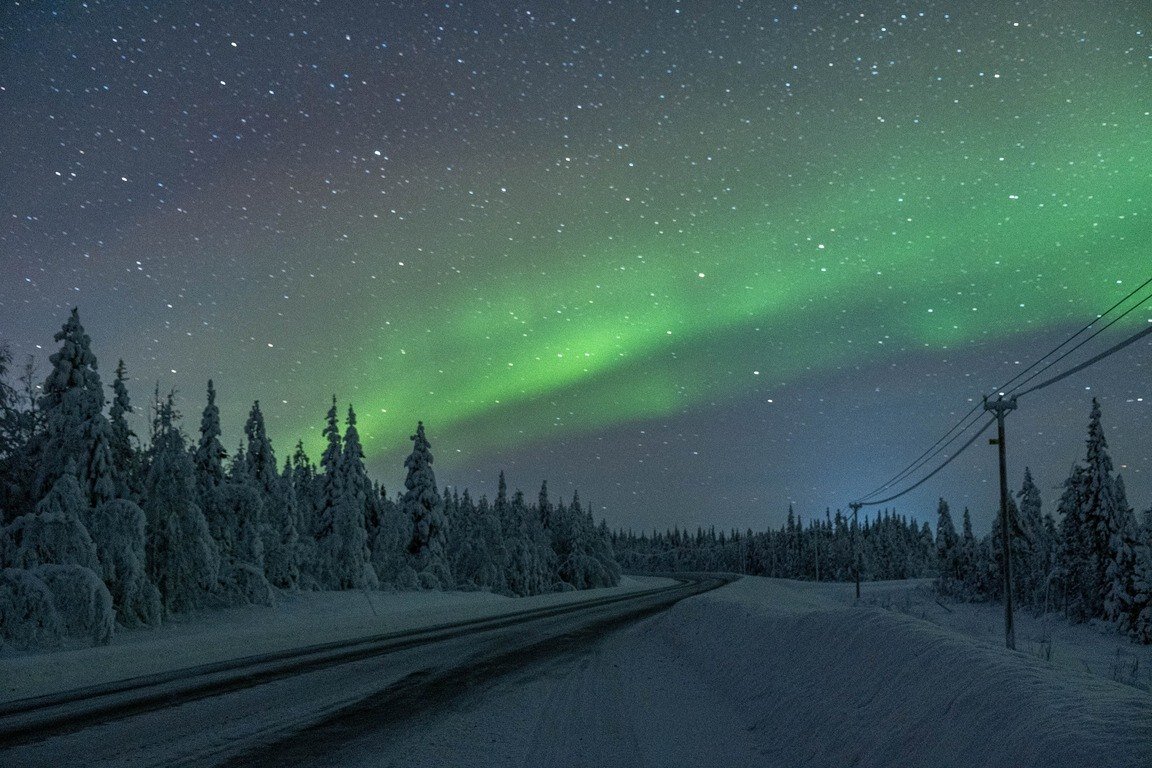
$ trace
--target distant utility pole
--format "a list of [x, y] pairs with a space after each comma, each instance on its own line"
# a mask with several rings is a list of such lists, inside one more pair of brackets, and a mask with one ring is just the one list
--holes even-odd
[[1005, 417], [1008, 412], [1017, 408], [1016, 396], [1005, 400], [1001, 394], [995, 402], [984, 398], [984, 410], [995, 413], [998, 431], [997, 438], [988, 441], [998, 446], [999, 462], [1000, 514], [1004, 584], [1005, 632], [1006, 645], [1008, 649], [1015, 650], [1011, 564], [1011, 549], [1010, 545], [1012, 528], [1009, 518], [1008, 504], [1009, 500], [1007, 479], [1006, 458]]
[[853, 513], [853, 521], [851, 533], [851, 543], [852, 553], [855, 575], [855, 596], [858, 601], [861, 595], [860, 572], [860, 566], [859, 555], [856, 544], [856, 540], [858, 524], [858, 511], [863, 505], [859, 502], [852, 502], [849, 505]]

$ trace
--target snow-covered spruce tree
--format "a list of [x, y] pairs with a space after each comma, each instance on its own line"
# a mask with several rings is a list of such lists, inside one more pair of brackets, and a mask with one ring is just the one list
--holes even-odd
[[1090, 618], [1089, 597], [1093, 589], [1091, 576], [1096, 570], [1089, 532], [1084, 516], [1086, 484], [1086, 469], [1078, 464], [1073, 466], [1063, 485], [1063, 490], [1057, 506], [1057, 514], [1060, 520], [1060, 545], [1057, 572], [1061, 588], [1061, 602], [1067, 615], [1072, 619], [1082, 621]]
[[36, 468], [35, 495], [42, 498], [72, 461], [89, 507], [95, 501], [103, 501], [114, 496], [114, 489], [109, 493], [111, 458], [108, 440], [110, 430], [103, 412], [104, 400], [103, 388], [97, 369], [97, 360], [91, 349], [91, 342], [79, 320], [78, 312], [74, 307], [68, 320], [54, 338], [62, 346], [49, 358], [52, 369], [45, 381], [39, 403], [43, 427], [33, 447]]
[[137, 437], [127, 422], [127, 415], [134, 412], [127, 388], [127, 375], [124, 361], [120, 359], [115, 372], [115, 378], [111, 386], [113, 394], [108, 416], [110, 431], [109, 440], [112, 462], [115, 469], [116, 489], [115, 498], [137, 501], [140, 497], [141, 478], [141, 457], [137, 442]]
[[458, 582], [463, 586], [503, 593], [507, 591], [503, 566], [507, 559], [501, 529], [500, 519], [494, 512], [486, 497], [481, 497], [479, 504], [473, 502], [470, 493], [465, 489], [458, 504], [459, 513], [468, 540], [462, 550], [460, 560], [453, 563]]
[[112, 598], [106, 586], [96, 572], [89, 568], [77, 565], [40, 565], [30, 572], [45, 584], [52, 596], [52, 601], [60, 620], [61, 631], [66, 635], [86, 638], [96, 645], [103, 645], [109, 643], [115, 631], [116, 619]]
[[324, 453], [320, 455], [320, 471], [316, 476], [316, 529], [314, 529], [318, 548], [317, 559], [317, 573], [320, 585], [327, 589], [331, 582], [332, 563], [327, 562], [332, 552], [331, 542], [325, 543], [333, 531], [333, 512], [342, 492], [340, 485], [340, 459], [341, 449], [340, 426], [340, 414], [336, 407], [336, 396], [332, 395], [332, 408], [329, 408], [324, 427], [324, 437], [327, 442]]
[[1114, 494], [1117, 513], [1109, 543], [1104, 602], [1105, 617], [1120, 625], [1122, 630], [1132, 632], [1136, 618], [1136, 605], [1141, 602], [1137, 580], [1140, 540], [1139, 531], [1134, 512], [1128, 503], [1123, 478], [1118, 475], [1114, 481]]
[[456, 586], [465, 589], [475, 589], [476, 585], [471, 579], [467, 565], [472, 549], [476, 546], [474, 526], [474, 518], [467, 516], [458, 493], [445, 486], [442, 493], [444, 515], [447, 522], [446, 531], [446, 554], [450, 569], [454, 577]]
[[1014, 553], [1019, 552], [1018, 560], [1013, 562], [1013, 573], [1017, 593], [1022, 603], [1032, 605], [1039, 612], [1044, 612], [1051, 597], [1050, 589], [1055, 561], [1054, 524], [1050, 517], [1044, 515], [1040, 492], [1032, 477], [1030, 469], [1026, 467], [1022, 486], [1017, 495], [1019, 502], [1019, 515], [1018, 520], [1022, 542], [1014, 542]]
[[118, 621], [125, 626], [156, 625], [160, 623], [162, 613], [159, 592], [148, 578], [146, 563], [146, 525], [144, 512], [136, 503], [125, 499], [113, 499], [94, 509], [92, 531], [101, 570], [100, 574], [110, 593]]
[[415, 446], [404, 462], [407, 473], [401, 505], [402, 511], [412, 522], [412, 537], [408, 547], [414, 569], [424, 589], [450, 589], [455, 583], [448, 561], [446, 548], [447, 522], [443, 512], [443, 503], [437, 488], [435, 476], [432, 467], [433, 455], [421, 420], [415, 434], [411, 436]]
[[419, 590], [419, 580], [411, 565], [408, 546], [412, 539], [412, 521], [394, 500], [388, 497], [386, 490], [382, 488], [373, 488], [379, 504], [379, 524], [372, 530], [370, 544], [372, 564], [382, 585], [401, 590]]
[[[318, 574], [321, 587], [327, 589], [358, 589], [379, 587], [379, 580], [371, 565], [367, 531], [365, 525], [365, 489], [357, 477], [363, 473], [363, 456], [360, 450], [358, 434], [355, 429], [355, 415], [351, 409], [349, 427], [352, 431], [352, 456], [344, 457], [348, 444], [342, 447], [336, 413], [336, 401], [333, 397], [333, 404], [328, 414], [328, 424], [324, 432], [329, 444], [322, 457], [324, 472], [321, 476], [322, 502], [318, 543]], [[359, 473], [354, 467], [359, 464]]]
[[[570, 541], [563, 553], [556, 551], [556, 570], [560, 579], [572, 588], [584, 589], [614, 586], [619, 582], [620, 570], [615, 558], [606, 525], [598, 529], [590, 511], [582, 508], [578, 494], [574, 494], [572, 504], [566, 508], [561, 504], [553, 512], [554, 528], [559, 526], [559, 531], [554, 531], [553, 543], [557, 540], [556, 533]], [[738, 545], [729, 546], [722, 532], [710, 548], [709, 563], [706, 569], [735, 570], [737, 558], [728, 557], [738, 553]]]
[[1152, 644], [1152, 508], [1144, 512], [1144, 518], [1138, 530], [1135, 551], [1135, 563], [1132, 591], [1126, 609], [1128, 630], [1135, 641], [1144, 644]]
[[550, 529], [552, 525], [551, 517], [554, 511], [554, 508], [549, 498], [547, 486], [547, 480], [543, 480], [541, 486], [538, 496], [537, 508], [541, 524], [546, 530]]
[[63, 633], [60, 617], [56, 610], [51, 592], [45, 583], [31, 571], [21, 568], [0, 568], [0, 649], [11, 647], [19, 650], [50, 647], [58, 644]]
[[193, 454], [198, 499], [213, 536], [223, 547], [226, 540], [234, 537], [234, 532], [224, 520], [222, 511], [218, 509], [218, 493], [226, 478], [224, 464], [227, 453], [220, 440], [221, 432], [219, 408], [216, 404], [216, 391], [212, 380], [207, 381], [207, 402], [201, 416], [199, 439]]
[[[1008, 517], [1011, 528], [1011, 547], [1013, 590], [1014, 601], [1020, 606], [1033, 605], [1036, 590], [1031, 571], [1031, 562], [1033, 555], [1033, 540], [1021, 525], [1021, 513], [1013, 496], [1008, 497]], [[1001, 519], [998, 511], [993, 517], [989, 541], [991, 546], [990, 579], [986, 596], [995, 600], [1003, 600], [1003, 548]]]
[[1123, 514], [1116, 497], [1112, 463], [1101, 422], [1101, 413], [1098, 401], [1093, 397], [1090, 419], [1086, 466], [1087, 470], [1083, 514], [1088, 539], [1093, 555], [1093, 570], [1089, 575], [1091, 586], [1090, 593], [1085, 597], [1089, 599], [1089, 615], [1093, 617], [1106, 616], [1105, 599], [1111, 584], [1108, 574], [1109, 563], [1116, 559], [1112, 548], [1113, 536], [1124, 527], [1122, 521]]
[[296, 519], [298, 555], [296, 559], [300, 566], [300, 588], [310, 590], [317, 589], [319, 584], [316, 573], [317, 557], [316, 527], [319, 489], [315, 467], [305, 451], [302, 441], [298, 441], [296, 448], [290, 461], [286, 461], [286, 465], [282, 475], [285, 481], [290, 482], [296, 503]]
[[504, 474], [501, 470], [497, 486], [497, 498], [493, 504], [493, 513], [499, 517], [501, 530], [507, 555], [503, 568], [503, 575], [510, 594], [523, 596], [543, 592], [544, 588], [539, 582], [535, 548], [524, 526], [523, 511], [520, 507], [515, 509], [508, 498], [508, 485]]
[[372, 566], [367, 529], [369, 497], [373, 490], [364, 466], [364, 456], [358, 433], [356, 416], [353, 406], [349, 405], [343, 444], [338, 465], [340, 495], [334, 509], [334, 526], [344, 546], [340, 556], [340, 588], [377, 588], [380, 582]]
[[264, 514], [260, 521], [259, 530], [263, 544], [265, 575], [271, 583], [280, 588], [293, 590], [299, 587], [300, 572], [296, 504], [295, 495], [279, 474], [273, 448], [267, 434], [264, 420], [258, 400], [252, 406], [244, 428], [247, 444], [245, 463], [247, 473], [253, 485], [262, 498]]
[[37, 505], [35, 513], [18, 518], [4, 529], [5, 546], [7, 565], [18, 568], [31, 569], [43, 564], [64, 565], [78, 565], [98, 572], [100, 568], [95, 544], [81, 518], [87, 511], [87, 505], [70, 463], [66, 470], [57, 478], [50, 491]]
[[[612, 535], [606, 520], [602, 518], [597, 530], [593, 546], [593, 554], [601, 566], [600, 582], [595, 586], [604, 587], [619, 586], [622, 574], [622, 569], [617, 559], [612, 541]], [[588, 520], [592, 522], [590, 511]]]
[[219, 550], [196, 499], [195, 469], [183, 436], [175, 422], [173, 395], [158, 403], [151, 463], [144, 486], [144, 503], [147, 531], [147, 561], [150, 579], [160, 591], [162, 605], [166, 613], [178, 613], [205, 605], [216, 586], [219, 567]]
[[961, 588], [960, 571], [960, 543], [946, 499], [940, 498], [938, 504], [938, 518], [935, 542], [936, 559], [938, 568], [937, 588], [940, 593], [946, 595], [955, 595]]
[[564, 589], [582, 589], [586, 587], [586, 575], [589, 569], [591, 556], [586, 538], [582, 536], [578, 511], [566, 506], [562, 503], [551, 512], [551, 542], [556, 564], [556, 577]]
[[977, 595], [978, 575], [979, 544], [974, 535], [969, 508], [965, 507], [962, 518], [962, 528], [960, 542], [960, 558], [959, 571], [963, 588], [963, 597], [967, 600], [973, 599]]
[[[100, 577], [96, 547], [80, 519], [80, 512], [87, 509], [71, 461], [33, 514], [22, 516], [4, 528], [5, 550], [11, 553], [8, 564], [29, 574], [19, 583], [11, 581], [12, 592], [6, 596], [20, 601], [18, 606], [0, 607], [0, 613], [14, 616], [14, 620], [31, 625], [33, 635], [42, 631], [88, 638], [98, 644], [108, 643], [116, 626], [111, 594]], [[25, 636], [29, 629], [2, 630], [5, 636]], [[42, 597], [45, 591], [50, 595], [51, 611], [44, 608]], [[28, 581], [29, 577], [43, 583], [44, 591]], [[17, 608], [33, 611], [19, 616]]]
[[270, 605], [275, 602], [275, 592], [266, 575], [264, 546], [258, 523], [265, 517], [263, 497], [248, 474], [243, 463], [235, 463], [226, 481], [216, 490], [216, 501], [218, 536], [214, 536], [220, 547], [221, 560], [218, 578], [222, 599], [229, 604], [257, 604]]
[[550, 533], [543, 528], [538, 511], [526, 503], [523, 492], [517, 488], [510, 504], [510, 513], [514, 519], [518, 520], [521, 527], [520, 540], [526, 543], [527, 551], [529, 594], [539, 594], [549, 591], [558, 585], [556, 575], [556, 560], [552, 549]]
[[[27, 440], [24, 427], [26, 414], [21, 408], [20, 395], [9, 379], [12, 360], [11, 351], [6, 343], [0, 342], [0, 525], [4, 525], [21, 515], [32, 511], [32, 506], [28, 497], [30, 484], [28, 476], [31, 470]], [[34, 406], [34, 400], [28, 406]]]

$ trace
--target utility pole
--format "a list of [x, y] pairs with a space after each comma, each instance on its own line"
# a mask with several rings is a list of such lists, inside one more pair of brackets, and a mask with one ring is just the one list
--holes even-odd
[[857, 602], [861, 596], [860, 573], [860, 564], [859, 555], [856, 544], [856, 540], [858, 525], [858, 511], [863, 505], [859, 502], [852, 502], [849, 505], [853, 513], [853, 521], [851, 533], [851, 543], [852, 553], [855, 575], [855, 593]]
[[1011, 527], [1008, 508], [1009, 501], [1006, 462], [1006, 443], [1004, 422], [1007, 412], [1017, 408], [1016, 396], [1006, 400], [1000, 395], [996, 401], [990, 402], [985, 395], [983, 409], [994, 413], [997, 423], [998, 433], [996, 438], [988, 441], [998, 446], [999, 461], [1000, 513], [1004, 584], [1005, 630], [1005, 641], [1008, 649], [1015, 650], [1011, 564]]

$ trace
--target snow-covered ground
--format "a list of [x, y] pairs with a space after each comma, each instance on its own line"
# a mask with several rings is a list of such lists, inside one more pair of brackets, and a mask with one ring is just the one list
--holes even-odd
[[[878, 605], [852, 605], [852, 586], [747, 578], [720, 589], [679, 603], [670, 610], [606, 637], [586, 656], [548, 660], [465, 693], [450, 704], [351, 741], [337, 754], [326, 755], [324, 764], [344, 766], [741, 766], [1040, 766], [1048, 768], [1095, 766], [1146, 768], [1152, 764], [1152, 695], [1145, 691], [1043, 659], [1030, 651], [1009, 652], [981, 633], [979, 621], [963, 618], [964, 632]], [[906, 599], [909, 585], [865, 585], [865, 597]]]
[[[808, 583], [747, 577], [599, 638], [556, 647], [560, 652], [518, 655], [505, 675], [470, 677], [465, 671], [485, 654], [511, 653], [501, 640], [458, 638], [456, 650], [413, 649], [388, 658], [384, 675], [374, 659], [312, 673], [318, 691], [363, 685], [365, 706], [356, 719], [339, 721], [339, 740], [301, 716], [294, 744], [321, 743], [324, 751], [306, 755], [274, 749], [246, 753], [244, 765], [403, 766], [669, 766], [700, 767], [832, 766], [1001, 766], [1147, 768], [1152, 765], [1152, 692], [1117, 681], [1108, 660], [1130, 652], [1141, 685], [1148, 651], [1091, 627], [1041, 623], [1025, 613], [1019, 617], [1017, 653], [1003, 649], [999, 606], [938, 605], [924, 583], [865, 583], [862, 603], [854, 604], [852, 585]], [[213, 613], [211, 619], [119, 636], [112, 646], [0, 660], [0, 680], [24, 679], [24, 691], [42, 692], [96, 673], [90, 669], [163, 669], [346, 637], [424, 626], [606, 594], [597, 592], [512, 600], [478, 594], [302, 595], [273, 609]], [[207, 698], [143, 718], [151, 726], [136, 739], [148, 744], [159, 721], [171, 738], [131, 765], [166, 764], [184, 746], [175, 735], [219, 705]], [[281, 703], [290, 720], [302, 683], [291, 679], [233, 696]], [[50, 742], [13, 751], [14, 765], [28, 765], [57, 748]], [[420, 671], [430, 664], [452, 684], [427, 691], [419, 687]], [[220, 732], [224, 748], [234, 735], [263, 728], [259, 719]], [[58, 738], [58, 754], [73, 740], [90, 744], [91, 734], [82, 732]], [[188, 751], [203, 763], [204, 735], [196, 732]], [[402, 707], [376, 690], [401, 684]], [[657, 582], [635, 577], [617, 591], [641, 589]], [[340, 708], [348, 695], [333, 696]]]
[[[1046, 661], [1051, 666], [1074, 674], [1095, 676], [1152, 691], [1152, 645], [1136, 645], [1112, 623], [1071, 624], [1058, 613], [1037, 617], [1030, 610], [1017, 607], [1014, 613], [1016, 646], [1019, 651]], [[861, 602], [920, 618], [998, 648], [1004, 645], [1004, 617], [1002, 604], [959, 603], [938, 600], [929, 580], [901, 582], [897, 581], [863, 585]], [[848, 590], [846, 600], [853, 594]]]
[[306, 592], [284, 596], [274, 607], [254, 606], [214, 610], [179, 616], [159, 628], [120, 631], [109, 645], [0, 656], [0, 703], [253, 655], [276, 652], [318, 644], [425, 628], [452, 622], [500, 616], [531, 609], [632, 592], [673, 583], [666, 579], [647, 577], [624, 577], [619, 587], [518, 598], [511, 598], [484, 592]]

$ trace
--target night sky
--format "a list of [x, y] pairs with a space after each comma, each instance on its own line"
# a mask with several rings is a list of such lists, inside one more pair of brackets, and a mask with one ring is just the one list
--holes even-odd
[[[0, 330], [18, 361], [32, 353], [45, 363], [70, 306], [79, 306], [107, 382], [123, 356], [137, 406], [174, 386], [188, 431], [195, 432], [208, 378], [219, 388], [227, 446], [237, 445], [248, 406], [259, 398], [281, 460], [301, 436], [316, 457], [330, 395], [355, 405], [372, 475], [396, 491], [417, 419], [425, 420], [440, 482], [492, 494], [499, 469], [532, 496], [544, 477], [555, 494], [578, 490], [613, 526], [779, 526], [791, 501], [803, 517], [845, 505], [899, 471], [981, 398], [1152, 275], [1152, 15], [1143, 0], [1024, 2], [546, 2], [534, 3], [5, 2], [0, 13]], [[1050, 510], [1083, 444], [1092, 395], [1100, 398], [1111, 449], [1138, 510], [1152, 505], [1152, 345], [1144, 341], [1073, 378], [1023, 399], [1008, 421], [1011, 486], [1030, 464]], [[895, 509], [933, 521], [937, 496], [971, 508], [979, 532], [987, 529], [996, 500], [995, 450], [983, 440]], [[1069, 364], [1152, 323], [1148, 299]]]

